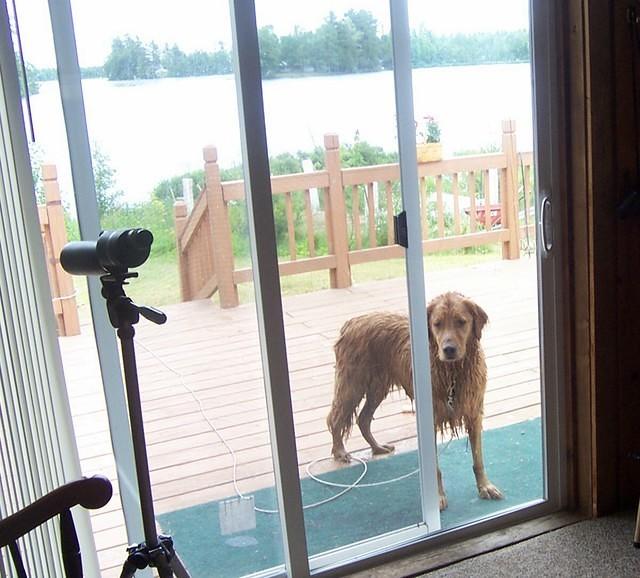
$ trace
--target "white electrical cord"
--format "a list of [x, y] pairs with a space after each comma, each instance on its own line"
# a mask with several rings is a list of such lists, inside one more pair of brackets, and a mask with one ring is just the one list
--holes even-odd
[[[306, 471], [309, 477], [319, 483], [330, 487], [343, 488], [340, 492], [327, 498], [302, 507], [308, 509], [323, 505], [340, 497], [355, 488], [364, 488], [384, 485], [396, 482], [419, 473], [419, 468], [413, 471], [398, 477], [373, 483], [360, 483], [365, 476], [368, 470], [367, 462], [363, 459], [356, 456], [351, 457], [363, 466], [362, 472], [352, 484], [343, 484], [321, 479], [311, 472], [311, 467], [322, 461], [332, 460], [332, 457], [319, 458], [307, 464]], [[192, 397], [197, 404], [202, 417], [227, 449], [233, 460], [233, 483], [237, 496], [242, 499], [251, 499], [240, 491], [237, 480], [237, 455], [221, 433], [206, 415], [201, 401], [187, 384], [182, 374], [170, 366], [150, 349], [138, 340], [137, 343], [148, 353], [158, 361], [169, 371], [178, 377], [182, 386]], [[277, 514], [278, 510], [265, 509], [254, 507], [255, 512], [270, 514]]]
[[334, 459], [331, 457], [323, 458], [319, 458], [309, 463], [306, 467], [306, 471], [310, 478], [321, 484], [334, 487], [345, 488], [349, 490], [355, 487], [363, 488], [381, 486], [403, 480], [416, 474], [419, 472], [419, 468], [406, 474], [387, 480], [362, 484], [358, 483], [363, 477], [367, 470], [366, 462], [360, 458], [354, 456], [350, 456], [354, 459], [364, 464], [365, 464], [365, 469], [362, 476], [357, 481], [352, 484], [344, 484], [333, 482], [319, 478], [311, 472], [311, 467], [317, 463]]
[[52, 302], [61, 301], [75, 298], [78, 294], [78, 290], [74, 290], [72, 294], [64, 296], [56, 297], [52, 297]]

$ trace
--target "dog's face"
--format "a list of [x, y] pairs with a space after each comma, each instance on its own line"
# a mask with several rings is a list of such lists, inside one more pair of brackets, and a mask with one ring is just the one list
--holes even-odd
[[433, 299], [427, 308], [429, 329], [429, 337], [432, 347], [437, 347], [437, 355], [440, 360], [446, 362], [454, 362], [463, 359], [467, 350], [467, 345], [471, 339], [480, 340], [482, 330], [488, 319], [487, 315], [483, 309], [472, 301], [457, 293], [446, 293]]

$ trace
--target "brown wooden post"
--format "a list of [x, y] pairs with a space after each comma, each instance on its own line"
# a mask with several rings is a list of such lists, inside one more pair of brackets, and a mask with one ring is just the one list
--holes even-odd
[[224, 200], [219, 168], [217, 161], [217, 150], [214, 146], [204, 147], [203, 154], [205, 165], [205, 174], [207, 205], [212, 232], [215, 271], [217, 275], [220, 304], [223, 309], [239, 306], [239, 299], [237, 285], [234, 281], [234, 261], [230, 223], [229, 223], [227, 206]]
[[181, 295], [182, 301], [189, 301], [192, 297], [189, 285], [189, 281], [186, 266], [185, 258], [182, 249], [182, 235], [186, 226], [188, 217], [188, 210], [186, 201], [183, 199], [177, 199], [174, 204], [174, 216], [178, 265], [180, 279]]
[[329, 184], [328, 193], [330, 208], [331, 222], [330, 222], [333, 251], [336, 257], [336, 268], [330, 270], [330, 287], [335, 288], [343, 288], [350, 287], [352, 283], [348, 251], [347, 215], [346, 211], [344, 190], [342, 179], [338, 134], [326, 134], [324, 138], [325, 150], [325, 163], [329, 178]]
[[54, 266], [54, 278], [51, 283], [51, 289], [54, 300], [54, 309], [58, 323], [59, 334], [63, 336], [77, 335], [81, 332], [75, 295], [75, 290], [72, 278], [62, 267], [60, 263], [60, 254], [67, 241], [67, 236], [62, 205], [57, 177], [57, 171], [55, 165], [43, 165], [41, 170], [44, 188], [51, 243], [51, 254]]
[[518, 170], [516, 139], [515, 129], [516, 125], [515, 120], [503, 120], [502, 125], [502, 149], [506, 157], [506, 166], [504, 178], [500, 180], [504, 184], [504, 188], [501, 192], [501, 213], [502, 227], [509, 230], [509, 240], [503, 244], [502, 254], [504, 259], [518, 259], [520, 255], [520, 232], [518, 202], [518, 182], [517, 178]]

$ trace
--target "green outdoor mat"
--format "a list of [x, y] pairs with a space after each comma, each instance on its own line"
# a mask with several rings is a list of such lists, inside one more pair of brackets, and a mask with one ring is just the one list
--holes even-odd
[[[471, 452], [466, 437], [439, 446], [440, 463], [449, 506], [441, 515], [442, 528], [449, 528], [543, 497], [541, 425], [540, 418], [486, 431], [483, 435], [485, 466], [490, 480], [504, 492], [505, 500], [491, 501], [478, 498], [472, 468]], [[229, 578], [251, 573], [283, 563], [279, 517], [273, 514], [256, 513], [256, 529], [225, 535], [220, 534], [219, 509], [218, 501], [160, 515], [158, 519], [163, 532], [173, 537], [177, 552], [193, 578]], [[310, 555], [416, 524], [422, 519], [417, 474], [404, 479], [380, 486], [355, 488], [336, 500], [305, 510], [306, 531]], [[363, 484], [395, 478], [414, 471], [418, 465], [416, 451], [370, 460]], [[311, 479], [302, 479], [303, 504], [313, 504], [341, 491], [320, 484]], [[320, 476], [329, 481], [349, 484], [356, 480], [362, 471], [362, 465], [358, 464]], [[274, 488], [267, 488], [253, 493], [256, 507], [266, 509], [277, 508]]]

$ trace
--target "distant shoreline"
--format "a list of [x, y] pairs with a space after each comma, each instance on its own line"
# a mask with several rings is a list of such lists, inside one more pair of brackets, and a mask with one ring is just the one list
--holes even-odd
[[[96, 74], [95, 67], [81, 68], [81, 76], [82, 80], [95, 79], [106, 80], [111, 83], [133, 83], [143, 81], [157, 81], [169, 79], [203, 78], [233, 76], [233, 73], [217, 74], [201, 74], [177, 76], [146, 77], [131, 79], [115, 79], [111, 80], [104, 74]], [[380, 68], [382, 69], [357, 72], [332, 72], [282, 73], [262, 78], [264, 81], [284, 79], [338, 77], [356, 75], [368, 75], [392, 70], [393, 69]], [[414, 66], [413, 70], [440, 68], [451, 68], [469, 66], [487, 66], [516, 64], [528, 64], [531, 60], [513, 60], [503, 61], [498, 60], [489, 62], [462, 62], [442, 64], [435, 64], [420, 66]], [[45, 69], [36, 69], [39, 76], [38, 82], [57, 81], [56, 68], [47, 68]]]

